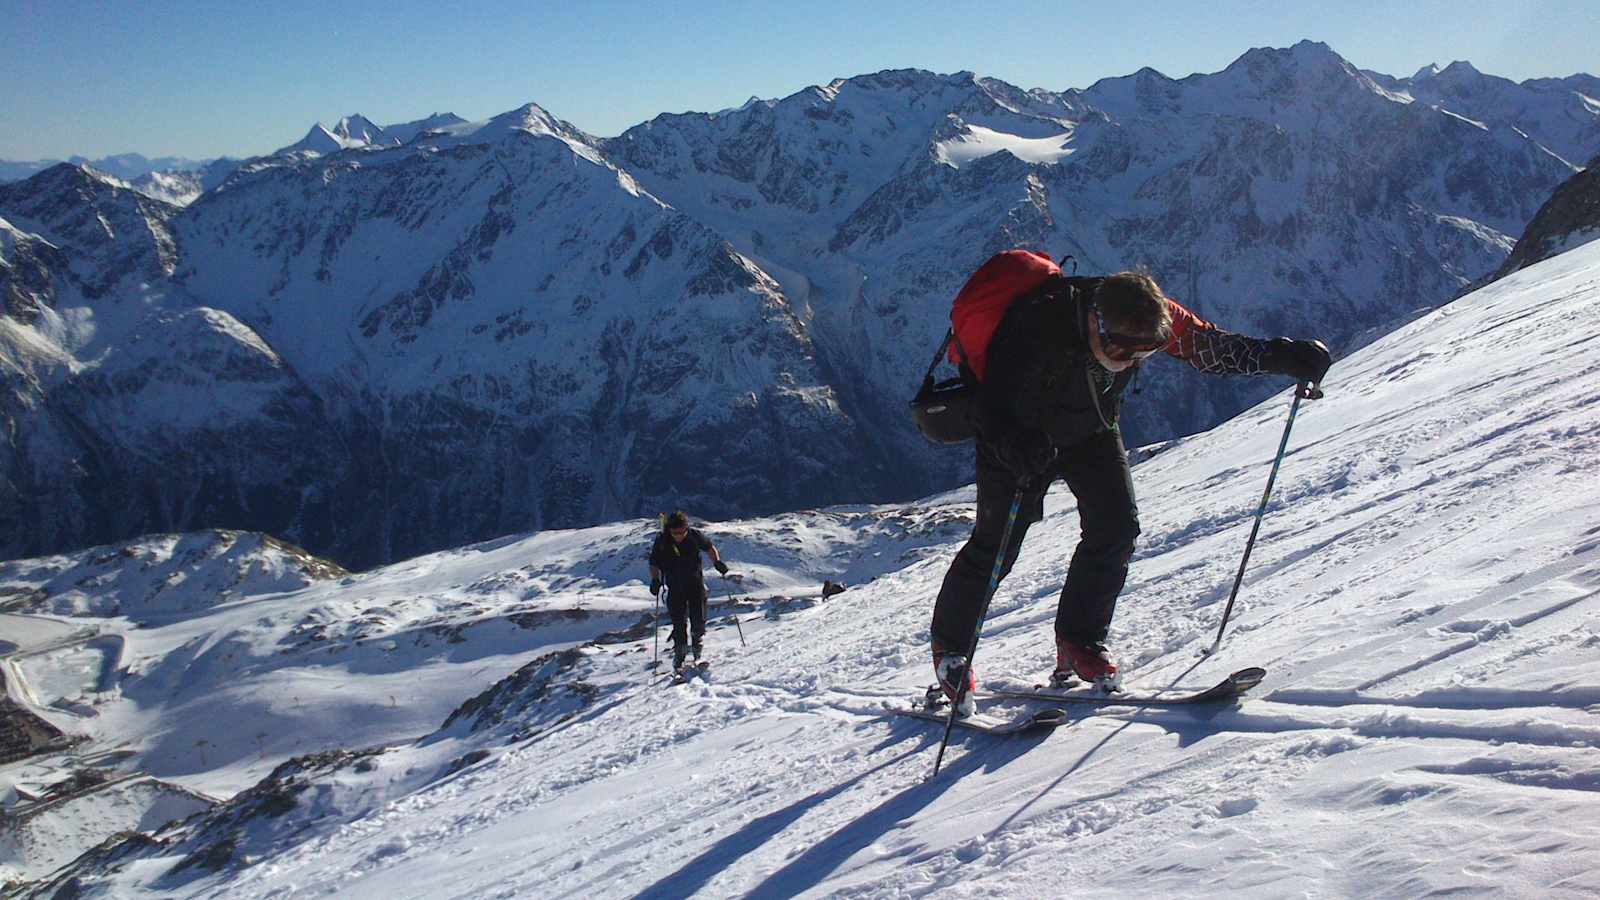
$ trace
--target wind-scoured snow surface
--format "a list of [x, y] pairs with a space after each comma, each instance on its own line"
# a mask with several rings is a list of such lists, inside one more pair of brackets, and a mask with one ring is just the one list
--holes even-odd
[[[777, 595], [834, 571], [861, 583], [825, 602], [744, 610], [745, 647], [725, 616], [709, 634], [712, 678], [675, 687], [651, 676], [649, 632], [540, 658], [419, 741], [301, 760], [212, 814], [158, 835], [163, 843], [94, 855], [57, 879], [95, 896], [338, 897], [1045, 896], [1071, 889], [1111, 896], [1593, 896], [1600, 882], [1600, 405], [1600, 245], [1589, 245], [1521, 271], [1425, 316], [1334, 366], [1323, 401], [1303, 403], [1227, 637], [1215, 657], [1200, 656], [1213, 637], [1289, 408], [1288, 391], [1209, 432], [1163, 446], [1135, 468], [1144, 530], [1110, 640], [1132, 684], [1204, 686], [1247, 664], [1267, 667], [1267, 680], [1239, 706], [1213, 709], [1073, 709], [1071, 723], [1042, 736], [999, 739], [957, 731], [939, 777], [929, 780], [939, 727], [888, 712], [920, 694], [930, 677], [925, 635], [933, 597], [972, 511], [970, 490], [912, 504], [707, 526], [731, 564]], [[648, 595], [636, 582], [646, 529], [619, 525], [467, 548], [284, 596], [334, 630], [357, 628], [360, 603], [378, 605], [394, 641], [398, 620], [488, 595], [544, 607], [643, 611]], [[980, 683], [1030, 683], [1049, 671], [1056, 598], [1077, 537], [1077, 509], [1058, 485], [991, 609], [976, 660]], [[426, 704], [478, 692], [509, 669], [491, 657], [454, 664], [434, 659], [410, 689]], [[323, 675], [352, 708], [410, 678], [398, 665], [358, 665], [352, 656]], [[350, 709], [349, 734], [371, 736], [371, 719]], [[245, 629], [239, 652], [259, 652]]]

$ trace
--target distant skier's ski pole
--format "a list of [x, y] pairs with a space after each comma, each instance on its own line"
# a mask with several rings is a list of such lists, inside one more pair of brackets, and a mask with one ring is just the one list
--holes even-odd
[[653, 627], [655, 642], [655, 648], [652, 666], [652, 671], [659, 668], [659, 614], [662, 596], [664, 595], [666, 589], [664, 586], [661, 591], [655, 594], [656, 604], [653, 619]]
[[[1009, 538], [1016, 520], [1024, 491], [1019, 487], [1013, 499], [988, 585], [985, 598], [966, 655], [968, 673], [972, 672], [972, 665], [976, 647], [987, 612], [998, 585], [1009, 547]], [[932, 775], [937, 776], [958, 710], [964, 697], [969, 677], [961, 678], [956, 697], [952, 701]]]
[[[747, 647], [738, 616], [738, 612], [736, 608], [733, 612], [733, 618], [741, 640], [741, 647]], [[728, 575], [723, 576], [727, 591], [727, 595], [731, 606], [733, 588], [735, 584], [734, 580]]]
[[1318, 386], [1302, 384], [1296, 387], [1294, 397], [1276, 456], [1273, 462], [1256, 518], [1237, 572], [1214, 643], [1205, 651], [1205, 655], [1210, 655], [1218, 649], [1238, 593], [1250, 554], [1257, 536], [1279, 467], [1284, 455], [1292, 426], [1302, 397], [1317, 399], [1323, 395]]

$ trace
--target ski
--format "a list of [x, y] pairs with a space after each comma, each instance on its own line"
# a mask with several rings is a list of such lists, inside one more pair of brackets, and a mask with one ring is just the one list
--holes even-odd
[[[981, 713], [955, 718], [954, 724], [990, 735], [1005, 736], [1050, 729], [1067, 723], [1068, 719], [1062, 709], [1047, 709], [1036, 710], [1030, 715], [1017, 719], [1003, 719]], [[923, 708], [895, 708], [894, 713], [943, 724], [948, 718], [948, 711]]]
[[1233, 673], [1212, 687], [1198, 692], [1172, 694], [1115, 692], [1107, 693], [1095, 689], [1064, 692], [1045, 689], [1023, 690], [996, 690], [980, 691], [974, 696], [980, 700], [985, 698], [1042, 701], [1067, 704], [1085, 704], [1103, 706], [1144, 706], [1159, 707], [1219, 703], [1239, 697], [1258, 685], [1266, 673], [1264, 668], [1250, 667]]

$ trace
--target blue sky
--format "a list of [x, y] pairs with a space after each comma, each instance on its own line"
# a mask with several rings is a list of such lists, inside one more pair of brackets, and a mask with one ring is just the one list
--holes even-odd
[[872, 4], [583, 0], [452, 4], [414, 0], [362, 2], [279, 0], [269, 4], [0, 0], [0, 158], [17, 160], [126, 152], [197, 157], [262, 154], [299, 139], [313, 122], [358, 112], [383, 125], [447, 111], [478, 120], [532, 101], [593, 134], [612, 135], [663, 112], [722, 109], [753, 97], [780, 97], [832, 79], [892, 68], [977, 72], [1022, 86], [1062, 90], [1150, 66], [1172, 77], [1218, 70], [1253, 46], [1288, 46], [1303, 38], [1322, 41], [1359, 67], [1405, 76], [1424, 65], [1466, 58], [1483, 71], [1516, 79], [1600, 71], [1600, 1], [1460, 2], [1304, 4], [1221, 0], [1210, 2], [876, 2]]

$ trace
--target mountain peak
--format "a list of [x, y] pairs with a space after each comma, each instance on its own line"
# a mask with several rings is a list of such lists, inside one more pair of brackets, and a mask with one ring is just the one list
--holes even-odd
[[45, 169], [30, 178], [25, 179], [25, 183], [54, 190], [109, 187], [115, 189], [129, 187], [126, 183], [85, 163], [62, 162]]
[[319, 122], [313, 124], [304, 137], [299, 141], [277, 151], [274, 155], [289, 154], [300, 152], [308, 152], [320, 155], [336, 153], [344, 149], [344, 141]]
[[490, 124], [505, 130], [521, 130], [536, 134], [545, 134], [565, 136], [573, 130], [568, 124], [558, 119], [536, 103], [530, 102], [522, 106], [496, 116], [490, 120]]
[[384, 129], [378, 126], [359, 113], [341, 118], [335, 127], [331, 129], [332, 133], [347, 141], [356, 141], [367, 144], [385, 143]]
[[389, 141], [401, 145], [409, 143], [419, 135], [467, 124], [467, 120], [452, 113], [434, 113], [422, 119], [384, 126], [382, 130]]
[[1281, 99], [1294, 96], [1320, 103], [1353, 93], [1384, 93], [1376, 80], [1356, 68], [1325, 43], [1303, 40], [1288, 48], [1254, 48], [1242, 55], [1221, 73], [1229, 77], [1245, 79], [1267, 95]]
[[1469, 62], [1462, 60], [1452, 62], [1437, 73], [1439, 78], [1449, 80], [1465, 80], [1483, 78], [1483, 73], [1478, 70]]
[[835, 96], [839, 90], [848, 87], [862, 90], [877, 91], [929, 92], [949, 87], [970, 88], [977, 86], [977, 78], [973, 72], [963, 71], [950, 74], [941, 74], [922, 69], [905, 68], [901, 69], [887, 69], [872, 73], [834, 80], [825, 88], [812, 88], [811, 90], [825, 90], [830, 96]]
[[320, 122], [315, 123], [300, 141], [276, 151], [274, 155], [308, 152], [323, 156], [349, 149], [398, 143], [390, 136], [386, 135], [385, 130], [360, 114], [353, 114], [340, 118], [331, 129]]
[[1299, 69], [1331, 65], [1353, 70], [1349, 63], [1325, 43], [1308, 40], [1303, 40], [1287, 48], [1260, 47], [1249, 49], [1224, 71], [1242, 67], [1252, 72], [1265, 68], [1282, 69], [1295, 68]]
[[1331, 57], [1343, 60], [1327, 43], [1308, 39], [1302, 39], [1290, 48], [1291, 52], [1303, 57]]

